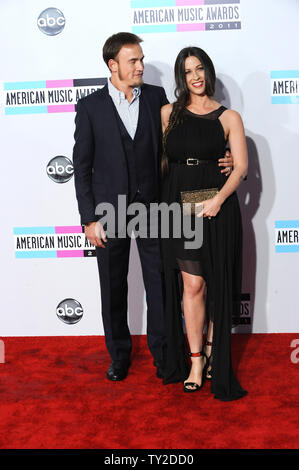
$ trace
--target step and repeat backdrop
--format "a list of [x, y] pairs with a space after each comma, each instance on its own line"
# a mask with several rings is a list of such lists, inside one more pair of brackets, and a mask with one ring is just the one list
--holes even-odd
[[[299, 1], [292, 0], [87, 0], [83, 2], [75, 0], [0, 0], [1, 92], [1, 213], [2, 219], [1, 242], [1, 309], [0, 332], [2, 336], [81, 335], [103, 335], [98, 273], [94, 249], [86, 240], [81, 228], [75, 195], [72, 160], [75, 108], [78, 99], [104, 86], [110, 74], [102, 59], [102, 47], [107, 37], [119, 31], [130, 31], [142, 37], [145, 57], [145, 82], [163, 86], [170, 101], [174, 99], [174, 61], [181, 48], [191, 45], [202, 47], [214, 61], [217, 77], [216, 99], [226, 106], [236, 110], [243, 116], [249, 155], [249, 175], [238, 191], [244, 225], [244, 267], [241, 323], [233, 330], [239, 332], [294, 332], [299, 330], [298, 301], [299, 214], [297, 193], [299, 174], [298, 148], [299, 100], [299, 58], [297, 53], [299, 18]], [[129, 277], [129, 321], [132, 334], [144, 334], [146, 330], [146, 304], [141, 270], [135, 240], [132, 240]]]

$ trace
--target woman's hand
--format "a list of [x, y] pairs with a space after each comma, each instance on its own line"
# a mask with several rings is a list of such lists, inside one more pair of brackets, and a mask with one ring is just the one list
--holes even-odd
[[217, 215], [221, 208], [221, 206], [223, 202], [220, 196], [217, 193], [217, 195], [210, 199], [206, 200], [201, 203], [201, 210], [197, 215], [197, 217], [210, 217], [208, 218], [214, 217]]

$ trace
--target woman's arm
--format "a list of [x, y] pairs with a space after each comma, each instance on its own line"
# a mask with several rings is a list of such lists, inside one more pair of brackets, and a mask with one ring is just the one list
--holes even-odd
[[223, 203], [237, 188], [247, 175], [248, 161], [246, 141], [243, 123], [241, 118], [238, 112], [232, 110], [228, 110], [223, 113], [223, 123], [228, 133], [228, 137], [232, 155], [234, 156], [234, 165], [233, 170], [226, 182], [217, 195], [211, 199], [203, 202], [203, 213], [197, 214], [210, 217], [216, 216]]
[[161, 114], [162, 132], [164, 133], [167, 127], [169, 122], [170, 114], [171, 114], [173, 105], [171, 104], [167, 104], [161, 107]]
[[241, 117], [238, 112], [228, 109], [225, 123], [228, 129], [228, 137], [232, 155], [234, 156], [234, 165], [232, 173], [225, 184], [220, 191], [218, 195], [222, 200], [223, 203], [237, 188], [247, 175], [248, 163], [246, 140], [243, 123]]

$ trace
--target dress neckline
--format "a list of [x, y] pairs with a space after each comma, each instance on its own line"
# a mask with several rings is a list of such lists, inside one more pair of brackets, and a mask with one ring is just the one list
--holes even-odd
[[191, 111], [185, 107], [185, 111], [186, 111], [196, 116], [202, 117], [207, 116], [215, 112], [221, 110], [219, 109], [223, 108], [223, 105], [220, 105], [219, 107], [213, 110], [208, 113], [202, 114], [195, 113]]

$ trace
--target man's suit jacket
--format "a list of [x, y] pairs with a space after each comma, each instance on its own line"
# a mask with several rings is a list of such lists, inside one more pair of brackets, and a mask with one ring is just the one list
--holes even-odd
[[[77, 106], [77, 112], [75, 120], [76, 127], [74, 136], [75, 142], [73, 153], [73, 159], [76, 195], [82, 224], [98, 220], [95, 211], [97, 204], [104, 202], [109, 202], [117, 209], [118, 194], [128, 195], [129, 186], [128, 179], [128, 171], [118, 123], [115, 114], [117, 112], [108, 91], [108, 87], [106, 84], [103, 88], [79, 100]], [[158, 188], [160, 185], [161, 128], [160, 108], [168, 103], [164, 88], [143, 83], [139, 105], [146, 106], [150, 117], [152, 139], [154, 151], [154, 162]]]

